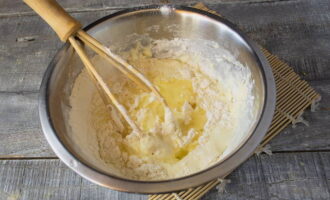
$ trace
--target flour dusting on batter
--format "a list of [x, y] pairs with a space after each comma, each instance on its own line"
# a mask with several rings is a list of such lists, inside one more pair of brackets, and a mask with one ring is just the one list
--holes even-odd
[[[113, 93], [142, 131], [142, 135], [135, 134], [122, 117], [114, 107], [106, 108], [99, 95], [84, 71], [77, 78], [73, 88], [70, 100], [72, 107], [69, 117], [73, 135], [78, 136], [80, 132], [88, 131], [97, 142], [97, 155], [105, 165], [109, 166], [110, 171], [118, 175], [133, 179], [144, 180], [161, 180], [184, 176], [200, 171], [214, 164], [230, 153], [236, 147], [255, 119], [253, 115], [254, 98], [252, 94], [253, 84], [249, 69], [237, 61], [236, 56], [214, 42], [203, 40], [175, 39], [171, 40], [153, 40], [146, 44], [138, 42], [133, 47], [117, 52], [133, 66], [137, 67], [158, 89], [167, 102], [170, 109], [166, 108], [151, 92], [143, 90], [115, 69], [108, 69], [107, 81]], [[109, 65], [97, 55], [92, 62], [101, 69]], [[82, 125], [74, 123], [82, 118], [87, 119], [86, 124]], [[82, 113], [81, 108], [87, 109]]]

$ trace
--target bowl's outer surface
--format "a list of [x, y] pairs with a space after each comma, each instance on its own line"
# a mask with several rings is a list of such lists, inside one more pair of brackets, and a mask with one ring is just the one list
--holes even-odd
[[[235, 150], [220, 162], [200, 172], [180, 178], [158, 181], [142, 181], [130, 180], [107, 173], [79, 154], [79, 150], [74, 148], [71, 143], [65, 123], [67, 117], [63, 110], [70, 105], [68, 101], [74, 80], [81, 70], [79, 59], [68, 44], [64, 45], [51, 62], [44, 76], [40, 89], [39, 112], [42, 128], [47, 140], [58, 157], [73, 170], [90, 181], [109, 188], [121, 191], [143, 193], [158, 193], [175, 191], [185, 189], [199, 185], [218, 177], [224, 177], [246, 160], [254, 151], [263, 138], [271, 122], [275, 106], [275, 82], [270, 68], [266, 59], [258, 47], [228, 21], [218, 16], [196, 9], [184, 7], [170, 7], [171, 13], [162, 14], [157, 6], [128, 9], [105, 17], [89, 25], [85, 29], [90, 34], [107, 45], [117, 42], [125, 42], [122, 35], [128, 35], [133, 33], [142, 34], [152, 25], [159, 25], [160, 30], [149, 33], [155, 39], [163, 38], [170, 39], [177, 37], [196, 39], [205, 39], [215, 41], [232, 51], [239, 52], [239, 60], [251, 69], [252, 75], [256, 86], [254, 91], [257, 98], [256, 102], [260, 108], [258, 115], [259, 120], [254, 124], [247, 136]], [[177, 25], [174, 32], [164, 28], [174, 24]]]

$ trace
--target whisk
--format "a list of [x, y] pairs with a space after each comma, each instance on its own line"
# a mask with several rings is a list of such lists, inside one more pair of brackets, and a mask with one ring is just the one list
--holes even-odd
[[83, 30], [81, 30], [82, 26], [77, 20], [72, 17], [54, 0], [22, 0], [48, 23], [57, 34], [62, 42], [69, 42], [75, 50], [78, 55], [81, 59], [88, 73], [97, 87], [101, 97], [107, 106], [111, 102], [123, 117], [132, 129], [140, 135], [142, 133], [138, 126], [131, 118], [124, 107], [117, 100], [103, 79], [92, 64], [80, 42], [81, 41], [102, 57], [141, 87], [154, 93], [163, 104], [164, 106], [168, 107], [166, 102], [152, 83], [137, 69], [129, 64], [124, 60], [110, 51], [111, 50], [98, 41]]

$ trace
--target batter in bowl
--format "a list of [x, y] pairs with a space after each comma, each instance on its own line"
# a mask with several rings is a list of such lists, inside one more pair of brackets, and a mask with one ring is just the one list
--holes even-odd
[[[73, 88], [70, 103], [72, 107], [69, 113], [70, 124], [74, 135], [78, 136], [80, 132], [86, 131], [96, 142], [97, 155], [112, 173], [128, 178], [140, 180], [161, 180], [184, 176], [203, 170], [219, 161], [235, 147], [254, 120], [252, 108], [253, 106], [252, 83], [249, 69], [237, 61], [236, 56], [212, 41], [193, 41], [186, 39], [175, 39], [171, 40], [155, 40], [144, 45], [140, 42], [136, 42], [134, 46], [119, 53], [131, 64], [138, 68], [158, 89], [168, 104], [170, 110], [166, 109], [153, 93], [144, 90], [114, 69], [110, 69], [108, 84], [117, 98], [140, 128], [143, 134], [139, 135], [130, 128], [114, 107], [106, 108], [96, 89], [92, 86], [84, 70], [77, 78]], [[108, 64], [97, 56], [92, 61], [101, 68]], [[84, 125], [76, 123], [82, 118], [87, 119]], [[82, 112], [82, 106], [86, 111]]]

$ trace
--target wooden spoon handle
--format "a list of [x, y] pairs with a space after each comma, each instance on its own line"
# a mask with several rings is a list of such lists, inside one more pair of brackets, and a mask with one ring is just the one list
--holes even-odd
[[22, 0], [30, 7], [48, 23], [57, 34], [61, 41], [66, 42], [69, 37], [77, 32], [82, 27], [80, 23], [75, 19], [68, 14], [55, 0]]

